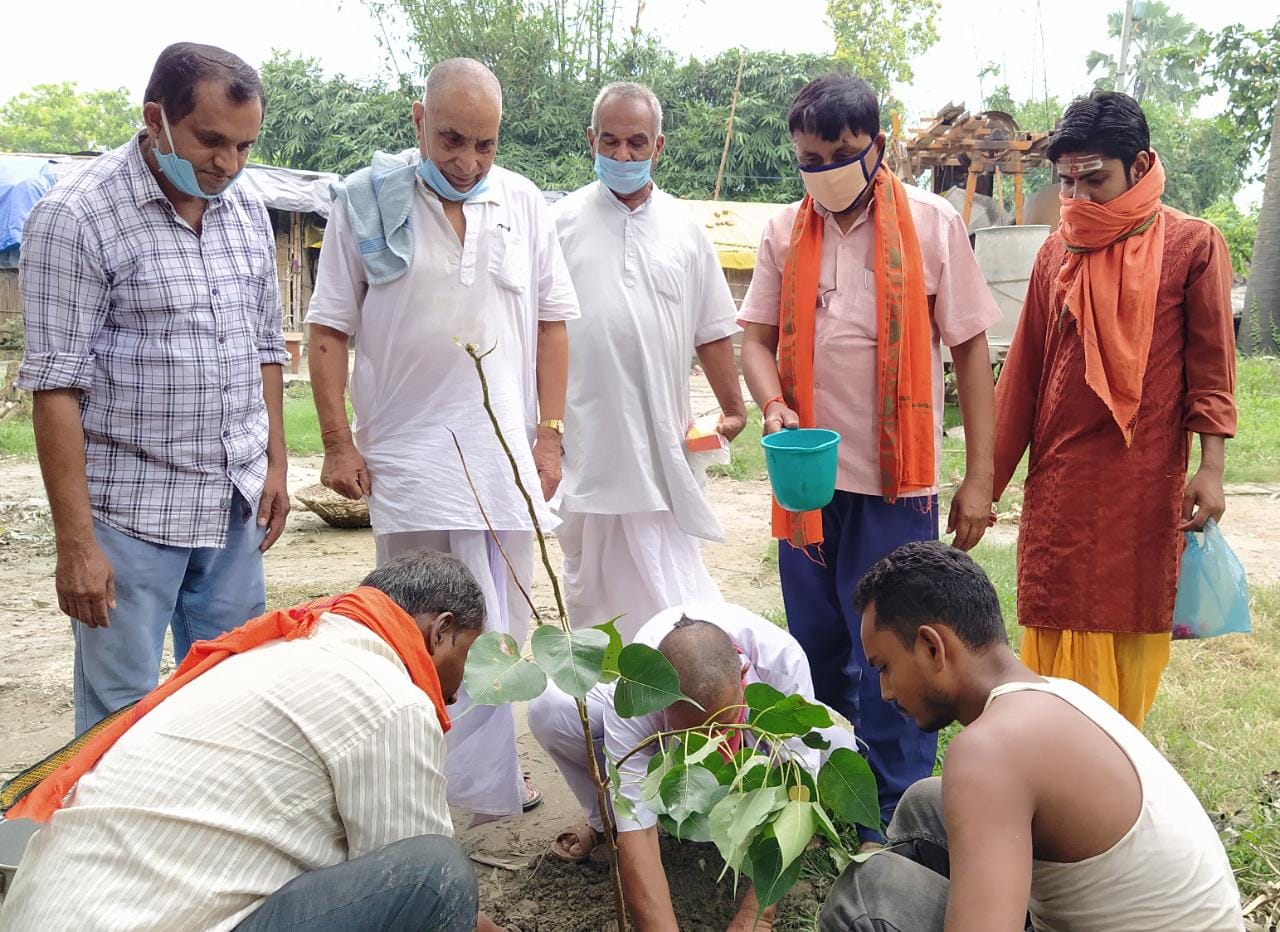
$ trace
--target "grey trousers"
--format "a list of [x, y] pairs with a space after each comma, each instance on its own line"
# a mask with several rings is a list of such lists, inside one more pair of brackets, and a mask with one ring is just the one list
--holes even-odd
[[902, 796], [885, 836], [892, 850], [882, 851], [860, 864], [851, 864], [836, 881], [826, 899], [818, 922], [821, 932], [943, 932], [949, 887], [949, 856], [943, 816], [940, 778], [931, 777], [911, 785]]
[[941, 778], [929, 777], [910, 786], [902, 797], [886, 833], [887, 843], [893, 849], [880, 852], [860, 864], [851, 864], [838, 878], [825, 900], [819, 921], [820, 932], [943, 932], [949, 892], [949, 852], [943, 815]]
[[289, 929], [310, 932], [473, 932], [477, 920], [478, 898], [476, 875], [464, 851], [453, 839], [435, 834], [405, 839], [344, 863], [304, 873], [286, 884], [236, 927], [236, 932], [282, 932]]

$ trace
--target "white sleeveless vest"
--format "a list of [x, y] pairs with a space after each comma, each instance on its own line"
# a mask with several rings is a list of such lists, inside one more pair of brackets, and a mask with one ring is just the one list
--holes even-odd
[[1225, 850], [1203, 807], [1180, 775], [1131, 723], [1090, 690], [1070, 680], [1048, 678], [1043, 682], [1007, 683], [992, 690], [986, 705], [1003, 695], [1025, 690], [1049, 693], [1068, 703], [1107, 734], [1128, 757], [1138, 777], [1142, 795], [1141, 812], [1131, 829], [1108, 851], [1074, 864], [1033, 860], [1030, 908], [1035, 932], [1244, 932], [1238, 889]]

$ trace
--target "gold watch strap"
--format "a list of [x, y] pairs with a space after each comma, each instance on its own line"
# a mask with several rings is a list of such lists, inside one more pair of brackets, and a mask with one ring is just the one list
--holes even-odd
[[538, 427], [551, 429], [563, 435], [564, 431], [564, 423], [563, 419], [543, 419], [538, 422]]

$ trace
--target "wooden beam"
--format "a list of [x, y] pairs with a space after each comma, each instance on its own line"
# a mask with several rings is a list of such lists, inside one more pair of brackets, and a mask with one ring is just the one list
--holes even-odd
[[977, 180], [980, 172], [974, 170], [971, 166], [968, 176], [966, 186], [966, 193], [962, 215], [964, 221], [967, 226], [970, 221], [976, 190]]
[[1020, 171], [1014, 175], [1014, 189], [1015, 211], [1014, 221], [1016, 225], [1022, 225], [1024, 221], [1023, 180], [1023, 176]]

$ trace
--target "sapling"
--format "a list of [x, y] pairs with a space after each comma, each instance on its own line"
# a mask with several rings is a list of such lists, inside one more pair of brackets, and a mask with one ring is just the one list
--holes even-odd
[[[469, 654], [464, 683], [472, 704], [487, 705], [534, 699], [544, 691], [548, 677], [575, 701], [583, 732], [583, 752], [596, 790], [619, 930], [628, 927], [617, 857], [613, 811], [631, 819], [634, 810], [620, 768], [638, 754], [651, 756], [638, 795], [663, 828], [680, 840], [714, 842], [735, 879], [746, 875], [754, 884], [760, 911], [780, 900], [799, 878], [801, 854], [815, 834], [825, 838], [838, 868], [859, 856], [849, 853], [838, 825], [880, 827], [876, 783], [865, 760], [849, 747], [832, 749], [821, 731], [834, 727], [828, 708], [797, 695], [785, 695], [762, 682], [746, 686], [743, 704], [710, 712], [707, 726], [654, 733], [600, 772], [586, 704], [587, 693], [599, 683], [613, 683], [613, 708], [622, 718], [646, 715], [690, 699], [681, 692], [678, 673], [661, 652], [641, 643], [623, 646], [613, 619], [593, 628], [572, 629], [535, 506], [492, 407], [482, 361], [490, 353], [466, 343], [479, 379], [483, 404], [525, 502], [556, 603], [558, 624], [546, 623], [521, 585], [535, 622], [529, 658], [510, 635], [489, 631], [476, 640]], [[803, 760], [807, 751], [831, 751], [815, 775]], [[472, 494], [496, 543], [497, 536], [472, 483]], [[740, 748], [731, 750], [730, 732], [741, 734]], [[465, 456], [454, 439], [470, 484]]]

